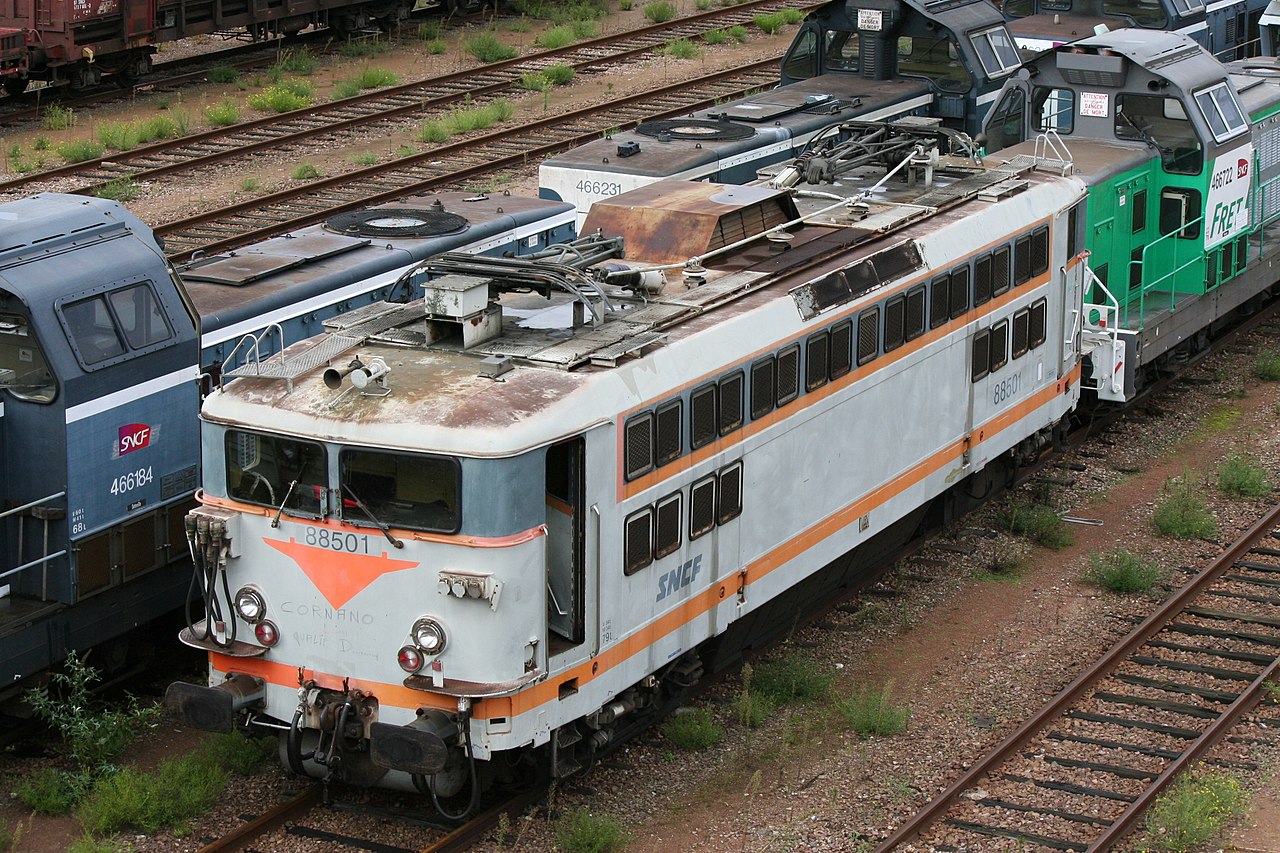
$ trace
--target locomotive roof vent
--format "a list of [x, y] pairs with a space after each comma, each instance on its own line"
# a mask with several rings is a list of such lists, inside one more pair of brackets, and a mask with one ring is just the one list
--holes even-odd
[[672, 120], [658, 120], [643, 122], [636, 128], [636, 132], [650, 137], [700, 141], [707, 140], [738, 140], [753, 137], [757, 132], [752, 128], [726, 121], [695, 119], [676, 119]]
[[324, 225], [327, 230], [348, 236], [378, 238], [423, 238], [458, 233], [468, 228], [468, 220], [463, 216], [445, 211], [442, 203], [438, 200], [429, 208], [387, 207], [341, 213], [327, 220]]

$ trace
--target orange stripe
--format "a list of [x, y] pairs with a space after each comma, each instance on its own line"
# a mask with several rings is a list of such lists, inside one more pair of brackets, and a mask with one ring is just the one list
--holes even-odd
[[[621, 503], [678, 475], [756, 434], [785, 420], [857, 382], [917, 352], [924, 347], [955, 332], [955, 324], [948, 323], [917, 338], [835, 380], [829, 382], [814, 391], [803, 393], [793, 401], [761, 418], [752, 421], [741, 428], [629, 482], [624, 480], [621, 461], [625, 459], [623, 444], [625, 436], [624, 421], [633, 414], [670, 399], [680, 391], [752, 361], [761, 353], [770, 352], [813, 334], [815, 330], [811, 329], [759, 350], [742, 359], [627, 410], [618, 416], [616, 424], [618, 470], [617, 475], [617, 501]], [[1005, 307], [1012, 302], [1027, 295], [1028, 289], [1033, 290], [1050, 283], [1050, 272], [1046, 273], [991, 300], [978, 309], [972, 309], [964, 315], [963, 325], [978, 322]], [[830, 325], [845, 316], [855, 313], [859, 308], [834, 317], [825, 325]]]
[[[506, 548], [523, 544], [546, 534], [545, 525], [540, 525], [504, 537], [482, 537], [442, 534], [396, 528], [388, 529], [397, 538], [475, 548]], [[242, 514], [274, 518], [276, 509], [243, 503], [232, 499], [209, 496], [202, 490], [197, 490], [196, 499], [204, 505], [230, 509]], [[335, 518], [328, 518], [316, 520], [285, 516], [289, 522], [314, 527], [320, 527], [347, 532], [355, 531], [365, 533], [378, 529], [353, 526]]]
[[[585, 663], [509, 697], [477, 700], [472, 711], [480, 719], [513, 716], [533, 709], [558, 697], [562, 683], [576, 679], [580, 687], [652, 646], [658, 640], [694, 621], [736, 592], [740, 576], [749, 584], [761, 579], [795, 557], [843, 529], [879, 505], [896, 496], [962, 456], [966, 446], [974, 447], [1044, 406], [1079, 382], [1081, 367], [1077, 364], [1065, 378], [1003, 413], [919, 463], [866, 496], [841, 509], [708, 588]], [[381, 702], [407, 708], [427, 707], [454, 708], [454, 698], [414, 690], [398, 685], [350, 679], [350, 685], [374, 694]], [[256, 658], [233, 658], [211, 653], [211, 662], [220, 672], [242, 671], [286, 687], [297, 687], [299, 676], [298, 668]], [[302, 676], [330, 689], [342, 690], [343, 677], [307, 670]]]

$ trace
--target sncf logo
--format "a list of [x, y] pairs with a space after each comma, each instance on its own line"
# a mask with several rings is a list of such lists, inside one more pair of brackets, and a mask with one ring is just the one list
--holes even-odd
[[148, 446], [152, 436], [152, 430], [149, 425], [135, 423], [122, 426], [119, 429], [118, 438], [117, 455], [121, 456]]
[[658, 592], [655, 601], [659, 602], [669, 595], [693, 583], [700, 571], [702, 555], [698, 555], [665, 574], [658, 576]]

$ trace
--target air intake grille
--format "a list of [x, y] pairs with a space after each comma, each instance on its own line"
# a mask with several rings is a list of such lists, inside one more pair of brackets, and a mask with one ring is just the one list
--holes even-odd
[[720, 380], [719, 407], [719, 431], [721, 435], [725, 435], [741, 426], [743, 421], [743, 375], [739, 372]]
[[681, 494], [677, 493], [659, 502], [656, 509], [656, 519], [654, 543], [654, 552], [655, 558], [661, 558], [679, 549], [681, 542]]
[[664, 465], [679, 457], [681, 450], [681, 441], [680, 436], [682, 417], [682, 403], [678, 400], [659, 409], [657, 413], [656, 424], [657, 465]]
[[722, 524], [738, 516], [742, 510], [742, 463], [739, 462], [723, 470], [719, 477], [719, 492], [718, 521]]
[[813, 390], [825, 384], [827, 380], [829, 367], [828, 362], [828, 335], [824, 332], [809, 338], [806, 351], [806, 390]]
[[753, 364], [751, 380], [751, 418], [758, 419], [769, 413], [775, 407], [775, 364], [772, 357]]
[[830, 361], [829, 375], [831, 379], [835, 379], [848, 373], [851, 368], [852, 355], [851, 351], [852, 343], [852, 322], [846, 321], [835, 326], [830, 333]]
[[708, 385], [694, 391], [691, 398], [691, 444], [693, 448], [699, 448], [711, 442], [717, 435], [716, 414], [716, 386]]
[[644, 413], [626, 423], [626, 457], [625, 464], [626, 478], [630, 480], [642, 475], [653, 468], [653, 419], [651, 413]]
[[795, 399], [798, 394], [799, 352], [798, 346], [792, 346], [778, 355], [777, 379], [777, 402], [780, 407]]

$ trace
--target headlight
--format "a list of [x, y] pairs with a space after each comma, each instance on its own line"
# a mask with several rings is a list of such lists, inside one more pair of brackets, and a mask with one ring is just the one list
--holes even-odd
[[412, 631], [412, 637], [415, 643], [425, 654], [436, 655], [443, 651], [446, 645], [446, 634], [441, 624], [432, 618], [424, 617], [415, 622]]
[[240, 617], [251, 624], [256, 623], [264, 617], [266, 612], [265, 602], [260, 592], [252, 587], [243, 587], [235, 595], [235, 608]]

